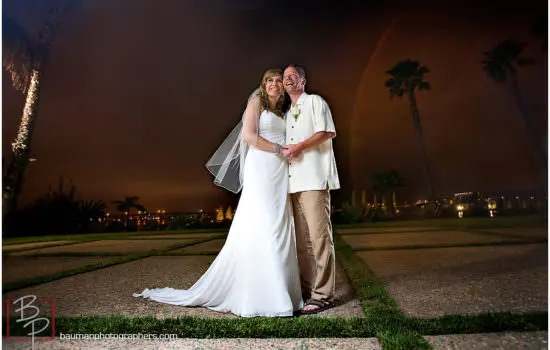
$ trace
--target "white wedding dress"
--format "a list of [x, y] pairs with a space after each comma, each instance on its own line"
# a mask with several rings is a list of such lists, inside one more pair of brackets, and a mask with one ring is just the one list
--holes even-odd
[[[273, 153], [263, 151], [250, 147], [245, 161], [242, 193], [224, 246], [205, 274], [188, 290], [169, 288], [148, 289], [133, 295], [165, 303], [184, 306], [200, 306], [221, 312], [228, 312], [244, 317], [269, 316], [291, 316], [303, 307], [291, 204], [288, 195], [288, 166], [285, 159]], [[285, 121], [271, 112], [263, 110], [259, 119], [259, 134], [268, 140], [281, 144], [285, 144]]]

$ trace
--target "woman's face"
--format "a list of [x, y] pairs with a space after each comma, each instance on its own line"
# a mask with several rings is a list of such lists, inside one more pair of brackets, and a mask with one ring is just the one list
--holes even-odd
[[268, 95], [268, 96], [278, 98], [282, 95], [283, 91], [283, 83], [282, 76], [278, 75], [274, 75], [267, 78], [265, 82], [265, 88]]

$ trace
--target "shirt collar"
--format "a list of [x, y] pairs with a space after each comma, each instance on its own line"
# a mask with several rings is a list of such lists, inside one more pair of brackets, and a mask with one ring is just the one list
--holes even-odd
[[304, 91], [300, 96], [297, 101], [296, 104], [296, 105], [300, 105], [302, 104], [304, 99], [306, 98], [308, 94]]

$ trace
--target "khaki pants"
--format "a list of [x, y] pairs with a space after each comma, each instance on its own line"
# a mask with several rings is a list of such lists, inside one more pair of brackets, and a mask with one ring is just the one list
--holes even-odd
[[335, 283], [335, 255], [331, 222], [330, 217], [330, 195], [328, 190], [307, 191], [291, 194], [296, 230], [296, 239], [298, 259], [300, 269], [302, 292], [303, 296], [321, 300], [329, 300], [334, 297]]

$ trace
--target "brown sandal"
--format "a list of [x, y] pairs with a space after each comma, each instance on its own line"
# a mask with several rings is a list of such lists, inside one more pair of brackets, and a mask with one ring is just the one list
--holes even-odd
[[328, 301], [324, 301], [311, 298], [305, 303], [304, 307], [310, 305], [317, 306], [317, 308], [312, 310], [305, 311], [304, 312], [302, 308], [301, 314], [307, 315], [308, 314], [315, 314], [326, 310], [330, 308], [334, 307], [334, 304]]

